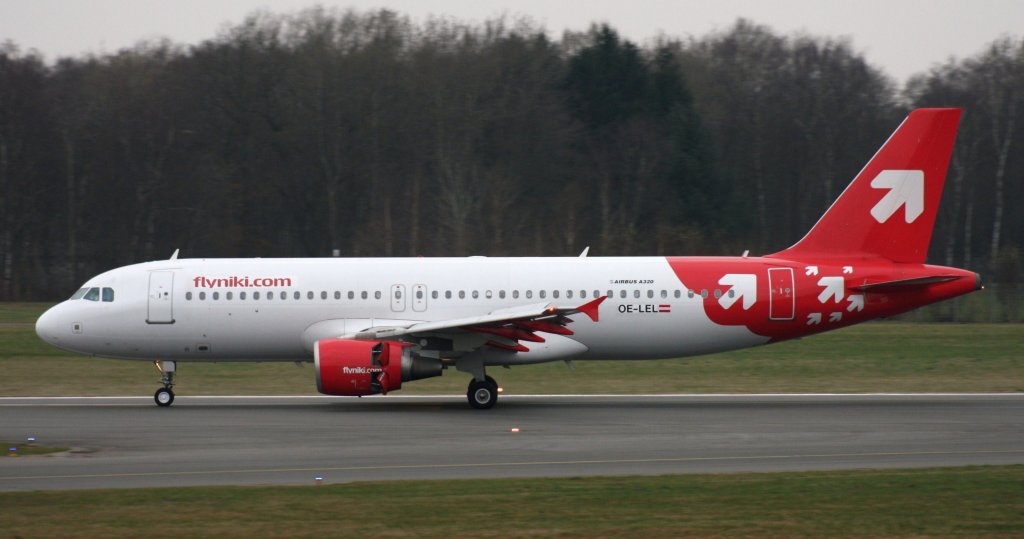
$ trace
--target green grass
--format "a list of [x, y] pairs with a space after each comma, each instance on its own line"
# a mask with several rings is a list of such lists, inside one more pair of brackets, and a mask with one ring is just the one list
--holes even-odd
[[646, 537], [1020, 537], [1024, 526], [1024, 465], [943, 469], [794, 473], [446, 481], [386, 482], [297, 487], [207, 487], [152, 489], [0, 493], [0, 537], [182, 537], [205, 536], [262, 537]]
[[[69, 450], [69, 448], [63, 447], [55, 447], [39, 446], [34, 443], [22, 442], [4, 442], [0, 441], [0, 450], [4, 456], [10, 457], [10, 453], [15, 453], [16, 457], [47, 455], [48, 454], [63, 452]], [[10, 451], [10, 448], [17, 448], [14, 452]]]
[[[488, 370], [510, 394], [575, 393], [840, 392], [1024, 392], [1024, 324], [920, 324], [901, 322], [877, 322], [775, 345], [682, 360], [636, 361], [576, 361], [572, 371], [562, 362], [505, 369], [495, 368]], [[56, 395], [149, 395], [157, 388], [159, 376], [150, 363], [92, 358], [59, 351], [36, 338], [31, 321], [47, 306], [36, 304], [0, 304], [0, 396]], [[210, 364], [178, 363], [178, 395], [229, 394], [316, 394], [313, 366], [298, 368], [292, 363], [232, 363]], [[442, 377], [405, 384], [402, 394], [463, 394], [469, 376], [451, 369]]]
[[34, 324], [35, 320], [52, 304], [46, 303], [38, 303], [0, 302], [0, 324], [9, 323], [30, 323]]

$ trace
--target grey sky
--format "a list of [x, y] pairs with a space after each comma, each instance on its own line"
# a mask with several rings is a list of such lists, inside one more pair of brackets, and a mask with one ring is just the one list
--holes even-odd
[[[977, 53], [985, 44], [1002, 35], [1020, 36], [1024, 29], [1024, 0], [666, 0], [592, 0], [588, 1], [524, 0], [515, 2], [491, 0], [355, 0], [339, 1], [323, 0], [319, 4], [364, 10], [388, 7], [422, 21], [428, 14], [442, 14], [469, 21], [480, 21], [500, 14], [529, 16], [557, 37], [564, 29], [584, 30], [593, 22], [607, 22], [633, 40], [642, 42], [662, 32], [676, 37], [696, 36], [727, 28], [740, 16], [768, 26], [781, 33], [802, 31], [811, 35], [845, 36], [873, 63], [901, 81], [953, 56], [961, 58]], [[112, 52], [147, 38], [166, 36], [177, 42], [191, 44], [214, 36], [225, 23], [238, 23], [248, 13], [261, 8], [276, 12], [292, 12], [319, 3], [309, 0], [0, 0], [0, 41], [11, 39], [24, 49], [37, 48], [49, 61], [59, 56]]]

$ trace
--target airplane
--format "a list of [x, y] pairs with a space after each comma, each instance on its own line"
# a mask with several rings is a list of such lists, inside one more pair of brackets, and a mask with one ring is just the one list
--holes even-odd
[[961, 113], [960, 109], [920, 109], [912, 111], [808, 233], [791, 247], [765, 256], [715, 257], [589, 257], [586, 250], [579, 257], [180, 259], [176, 257], [117, 268], [89, 279], [71, 298], [50, 308], [35, 323], [38, 337], [61, 349], [99, 357], [153, 361], [162, 374], [154, 399], [158, 406], [171, 406], [178, 362], [277, 361], [314, 362], [317, 390], [326, 395], [355, 396], [390, 393], [410, 381], [439, 376], [449, 367], [471, 375], [466, 396], [471, 407], [488, 410], [498, 401], [499, 387], [486, 369], [557, 361], [679, 358], [780, 342], [893, 315], [981, 289], [981, 275], [967, 270], [924, 264]]

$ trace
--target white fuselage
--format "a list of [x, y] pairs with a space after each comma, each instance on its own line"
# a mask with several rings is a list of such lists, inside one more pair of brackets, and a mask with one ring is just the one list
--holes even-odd
[[530, 344], [535, 356], [519, 353], [522, 363], [567, 359], [647, 359], [689, 356], [762, 344], [770, 340], [740, 325], [717, 325], [706, 315], [700, 295], [692, 296], [664, 257], [596, 258], [469, 258], [349, 259], [189, 259], [158, 261], [123, 267], [98, 275], [82, 286], [111, 288], [114, 301], [69, 300], [57, 305], [40, 318], [36, 328], [46, 341], [65, 349], [105, 357], [191, 361], [236, 361], [311, 360], [314, 341], [354, 334], [366, 328], [465, 318], [521, 305], [575, 306], [606, 295], [597, 323], [581, 314], [572, 315], [572, 337], [550, 336], [544, 345]]

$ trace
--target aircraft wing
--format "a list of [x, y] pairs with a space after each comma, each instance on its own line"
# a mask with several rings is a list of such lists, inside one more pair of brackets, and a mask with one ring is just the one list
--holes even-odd
[[387, 340], [405, 337], [430, 336], [458, 333], [475, 333], [486, 337], [484, 344], [499, 349], [514, 351], [529, 351], [520, 341], [537, 342], [546, 342], [538, 333], [548, 333], [560, 335], [572, 335], [573, 331], [567, 327], [572, 321], [570, 315], [583, 313], [596, 323], [599, 319], [598, 307], [608, 296], [602, 296], [584, 304], [575, 306], [561, 306], [549, 303], [541, 303], [496, 310], [484, 315], [439, 321], [421, 322], [405, 326], [392, 326], [372, 327], [341, 337], [362, 340]]

